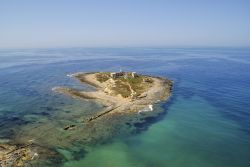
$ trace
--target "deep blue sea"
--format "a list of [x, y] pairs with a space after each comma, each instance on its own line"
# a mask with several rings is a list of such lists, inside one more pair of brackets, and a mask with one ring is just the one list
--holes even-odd
[[112, 142], [96, 144], [89, 149], [87, 153], [79, 154], [77, 158], [73, 158], [70, 151], [64, 150], [59, 151], [66, 159], [61, 166], [68, 167], [82, 167], [86, 166], [97, 167], [179, 167], [250, 167], [250, 49], [246, 48], [114, 48], [70, 48], [68, 49], [0, 49], [0, 143], [11, 141], [15, 136], [38, 122], [47, 127], [39, 130], [39, 135], [53, 138], [54, 123], [68, 122], [76, 119], [86, 112], [95, 112], [100, 109], [98, 105], [92, 102], [81, 101], [53, 93], [52, 88], [56, 86], [69, 86], [81, 89], [88, 89], [75, 80], [65, 75], [76, 72], [105, 71], [117, 71], [121, 69], [128, 71], [134, 71], [144, 74], [167, 77], [175, 81], [171, 99], [163, 104], [164, 113], [158, 121], [150, 122], [148, 126], [140, 133], [128, 135], [122, 138], [113, 139]]

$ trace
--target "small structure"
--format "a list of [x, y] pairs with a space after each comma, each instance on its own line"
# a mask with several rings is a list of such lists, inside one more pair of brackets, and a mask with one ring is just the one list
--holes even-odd
[[116, 73], [110, 73], [111, 78], [116, 78]]
[[120, 72], [116, 73], [112, 73], [110, 74], [112, 78], [116, 78], [123, 77], [125, 74], [125, 72]]
[[135, 72], [130, 72], [132, 73], [128, 72], [125, 72], [122, 71], [118, 72], [114, 72], [110, 73], [111, 78], [115, 78], [113, 79], [123, 77], [126, 79], [130, 76], [133, 78], [138, 77], [138, 74]]
[[131, 75], [133, 78], [137, 77], [139, 75], [135, 72], [132, 72]]
[[125, 73], [124, 78], [124, 79], [128, 79], [128, 73]]

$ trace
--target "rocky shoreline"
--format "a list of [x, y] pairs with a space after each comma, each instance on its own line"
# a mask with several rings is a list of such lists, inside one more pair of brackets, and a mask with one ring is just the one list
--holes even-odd
[[[18, 166], [22, 167], [35, 166], [53, 166], [58, 165], [67, 160], [61, 153], [57, 151], [57, 148], [69, 150], [73, 147], [79, 147], [81, 152], [88, 152], [88, 148], [94, 145], [107, 142], [117, 136], [137, 133], [138, 124], [143, 124], [149, 118], [155, 117], [163, 111], [155, 104], [166, 100], [171, 96], [172, 81], [165, 78], [142, 75], [138, 75], [132, 79], [132, 73], [128, 73], [128, 78], [119, 77], [115, 78], [110, 77], [110, 73], [101, 73], [78, 73], [69, 75], [83, 83], [91, 86], [96, 90], [92, 91], [84, 91], [66, 87], [55, 87], [52, 91], [77, 99], [86, 101], [93, 101], [101, 104], [100, 110], [86, 114], [87, 113], [80, 113], [76, 120], [69, 121], [67, 118], [71, 118], [71, 113], [66, 113], [62, 119], [59, 114], [44, 120], [44, 122], [37, 122], [33, 124], [28, 124], [21, 129], [13, 138], [10, 142], [0, 143], [0, 166], [5, 167]], [[73, 154], [78, 155], [78, 152], [73, 152]], [[80, 112], [84, 112], [83, 108]]]
[[[147, 81], [140, 82], [140, 85], [147, 84], [147, 88], [143, 91], [136, 97], [128, 96], [130, 97], [123, 97], [119, 90], [115, 93], [111, 88], [118, 87], [117, 82], [121, 80], [116, 79], [109, 77], [109, 73], [105, 72], [106, 82], [99, 82], [97, 76], [103, 73], [98, 72], [96, 73], [80, 73], [70, 74], [72, 76], [84, 84], [92, 85], [96, 90], [91, 92], [82, 91], [69, 88], [61, 87], [57, 87], [53, 89], [55, 92], [62, 93], [75, 98], [86, 100], [94, 100], [103, 104], [106, 108], [104, 111], [87, 119], [86, 118], [87, 122], [92, 121], [106, 114], [118, 113], [120, 112], [124, 113], [133, 112], [138, 112], [140, 113], [144, 111], [148, 111], [147, 108], [150, 108], [151, 112], [153, 109], [153, 104], [162, 101], [166, 100], [170, 97], [173, 83], [171, 80], [165, 78], [140, 75], [143, 80], [150, 80], [150, 84], [147, 83]], [[129, 89], [131, 90], [131, 94], [135, 92], [135, 95], [137, 92], [133, 90], [129, 84], [128, 85]], [[124, 80], [122, 77], [122, 81], [125, 82]]]

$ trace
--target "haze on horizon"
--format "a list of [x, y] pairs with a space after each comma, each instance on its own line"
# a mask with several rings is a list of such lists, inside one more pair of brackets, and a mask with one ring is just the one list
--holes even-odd
[[28, 0], [0, 0], [0, 48], [29, 48], [52, 47], [148, 47], [197, 46], [250, 47], [250, 1], [246, 0], [180, 0], [127, 0], [123, 1], [111, 0], [107, 0], [103, 1], [99, 0], [42, 0], [38, 1]]

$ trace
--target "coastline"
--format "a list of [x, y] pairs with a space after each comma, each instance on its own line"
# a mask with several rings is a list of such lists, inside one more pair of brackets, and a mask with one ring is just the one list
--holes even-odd
[[93, 100], [101, 104], [105, 107], [104, 111], [100, 112], [99, 114], [94, 116], [87, 119], [86, 118], [87, 122], [92, 121], [106, 114], [119, 113], [125, 113], [138, 112], [138, 114], [144, 112], [153, 111], [153, 105], [158, 102], [167, 100], [171, 96], [171, 92], [173, 83], [171, 80], [165, 78], [142, 75], [141, 76], [153, 81], [150, 87], [145, 91], [135, 98], [125, 98], [121, 96], [121, 94], [114, 95], [108, 88], [110, 87], [114, 87], [114, 85], [107, 85], [110, 84], [114, 84], [114, 80], [110, 79], [112, 81], [106, 82], [99, 82], [96, 77], [97, 74], [100, 74], [100, 72], [91, 72], [87, 73], [80, 72], [68, 75], [68, 76], [73, 77], [78, 80], [83, 84], [87, 84], [92, 86], [97, 90], [88, 92], [65, 87], [57, 87], [53, 88], [53, 91], [64, 94], [73, 98], [85, 100]]
[[[46, 159], [48, 159], [47, 155], [52, 156], [54, 160], [63, 162], [64, 158], [63, 156], [54, 146], [70, 150], [76, 141], [81, 143], [81, 151], [88, 152], [88, 148], [99, 143], [110, 141], [116, 136], [124, 136], [136, 133], [140, 130], [139, 124], [144, 124], [147, 118], [157, 117], [164, 110], [159, 110], [159, 106], [155, 104], [170, 98], [172, 86], [172, 81], [164, 78], [140, 75], [143, 79], [148, 79], [153, 82], [148, 83], [141, 82], [144, 89], [140, 89], [136, 90], [133, 86], [138, 86], [137, 83], [134, 85], [127, 86], [132, 96], [124, 97], [120, 94], [112, 89], [112, 79], [100, 83], [95, 76], [98, 73], [76, 73], [67, 76], [72, 77], [78, 80], [83, 84], [87, 84], [95, 87], [94, 91], [88, 92], [65, 87], [56, 87], [52, 88], [52, 91], [74, 98], [81, 100], [93, 101], [102, 105], [100, 110], [90, 113], [79, 113], [79, 116], [69, 121], [61, 120], [57, 122], [49, 121], [45, 123], [29, 124], [21, 128], [23, 129], [14, 137], [12, 143], [0, 144], [0, 160], [5, 164], [23, 164], [23, 166], [28, 163], [40, 164], [48, 165], [54, 162], [47, 162]], [[16, 154], [19, 154], [20, 161], [16, 161]], [[126, 81], [122, 84], [128, 84]], [[135, 78], [137, 82], [139, 78]]]

